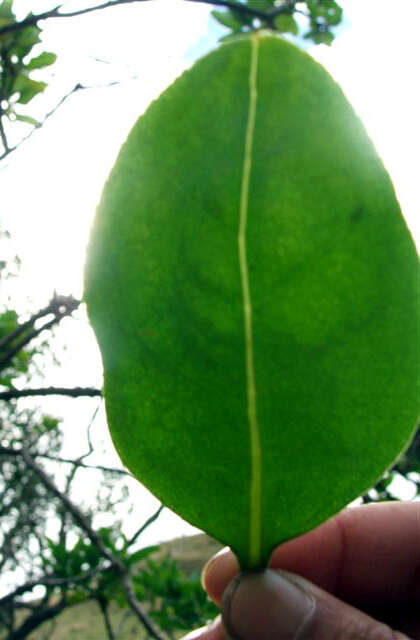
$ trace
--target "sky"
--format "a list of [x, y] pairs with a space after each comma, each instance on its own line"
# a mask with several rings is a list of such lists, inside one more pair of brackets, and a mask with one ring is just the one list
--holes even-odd
[[[31, 115], [44, 113], [77, 83], [102, 87], [74, 94], [33, 137], [0, 166], [1, 222], [13, 235], [11, 250], [19, 254], [23, 262], [20, 278], [13, 282], [13, 300], [21, 311], [38, 309], [48, 302], [54, 290], [62, 294], [82, 295], [82, 273], [89, 230], [102, 187], [120, 146], [137, 118], [154, 98], [200, 55], [216, 46], [221, 31], [209, 17], [209, 6], [174, 0], [157, 0], [117, 8], [68, 20], [51, 20], [44, 24], [44, 48], [58, 53], [58, 62], [49, 70], [38, 74], [51, 80], [51, 88], [31, 104]], [[420, 247], [420, 200], [418, 178], [420, 140], [418, 79], [420, 0], [400, 0], [397, 10], [395, 0], [347, 0], [342, 2], [346, 17], [344, 28], [332, 47], [309, 47], [309, 53], [321, 62], [340, 84], [365, 124], [393, 180], [407, 222]], [[75, 319], [64, 321], [58, 342], [62, 367], [47, 371], [45, 384], [80, 386], [101, 385], [101, 364], [94, 337], [82, 312]], [[78, 454], [96, 401], [49, 398], [44, 403], [45, 410], [63, 416], [66, 433], [66, 455]], [[141, 540], [145, 543], [195, 531], [176, 517], [167, 512]], [[103, 415], [101, 411], [95, 424], [94, 439], [97, 444], [96, 462], [104, 464], [119, 464], [104, 427]], [[138, 485], [131, 489], [136, 508], [126, 523], [128, 534], [158, 503]], [[83, 485], [83, 499], [87, 499], [98, 489], [94, 475]], [[30, 2], [31, 11], [37, 12], [53, 6], [51, 1]], [[81, 0], [64, 3], [67, 10], [94, 3]], [[16, 0], [22, 11], [28, 6], [27, 0]], [[115, 80], [120, 81], [116, 86], [102, 88]], [[1, 293], [3, 302], [8, 288]]]

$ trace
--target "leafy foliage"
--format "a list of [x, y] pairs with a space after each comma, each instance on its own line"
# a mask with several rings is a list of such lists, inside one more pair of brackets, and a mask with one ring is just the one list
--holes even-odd
[[[36, 24], [21, 29], [0, 34], [0, 123], [3, 145], [7, 147], [4, 129], [4, 119], [23, 122], [33, 126], [38, 126], [38, 121], [26, 113], [22, 112], [19, 107], [26, 105], [34, 99], [37, 95], [45, 90], [47, 84], [32, 77], [32, 72], [43, 69], [56, 61], [56, 55], [51, 52], [44, 51], [36, 55], [32, 55], [32, 51], [41, 41], [41, 28]], [[13, 0], [2, 0], [0, 7], [0, 28], [16, 23], [16, 19], [13, 9]]]
[[[212, 17], [220, 24], [229, 29], [230, 33], [223, 37], [222, 40], [228, 40], [235, 36], [248, 33], [257, 29], [269, 28], [281, 33], [286, 33], [297, 35], [302, 32], [303, 37], [317, 44], [325, 44], [330, 45], [334, 39], [334, 28], [341, 23], [343, 16], [343, 11], [339, 3], [334, 0], [307, 0], [302, 2], [297, 0], [283, 0], [279, 2], [275, 0], [242, 0], [240, 9], [212, 10]], [[246, 12], [245, 7], [256, 12]]]
[[135, 588], [139, 600], [149, 602], [151, 617], [158, 623], [160, 628], [166, 631], [184, 630], [190, 630], [197, 626], [203, 626], [217, 615], [218, 611], [217, 607], [210, 601], [201, 587], [200, 576], [197, 571], [188, 574], [180, 569], [177, 562], [168, 555], [160, 559], [148, 559], [145, 567], [138, 572], [134, 579]]
[[[0, 570], [4, 573], [12, 571], [18, 567], [27, 566], [31, 567], [30, 576], [40, 570], [40, 560], [44, 547], [44, 538], [47, 522], [53, 511], [51, 499], [34, 473], [26, 467], [25, 463], [19, 456], [2, 454], [0, 459]], [[46, 451], [50, 454], [58, 453], [62, 442], [62, 434], [56, 421], [56, 428], [51, 429], [50, 417], [40, 415], [39, 411], [19, 410], [9, 402], [0, 412], [0, 440], [3, 446], [13, 450], [24, 442], [27, 446], [37, 446], [39, 453]]]

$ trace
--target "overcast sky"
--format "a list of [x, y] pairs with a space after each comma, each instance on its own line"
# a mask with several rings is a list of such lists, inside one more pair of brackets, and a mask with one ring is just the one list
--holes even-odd
[[[105, 85], [115, 80], [121, 81], [117, 86], [80, 92], [71, 97], [38, 133], [0, 168], [1, 222], [13, 235], [13, 248], [23, 260], [22, 276], [14, 285], [14, 299], [21, 309], [37, 309], [49, 300], [53, 291], [81, 296], [84, 255], [89, 229], [102, 186], [120, 146], [136, 119], [162, 90], [200, 54], [215, 46], [220, 32], [209, 18], [209, 6], [174, 0], [158, 0], [116, 8], [70, 20], [50, 20], [44, 25], [44, 47], [59, 54], [58, 62], [47, 73], [53, 87], [33, 103], [32, 115], [47, 110], [78, 82], [89, 85]], [[418, 181], [420, 139], [418, 79], [420, 4], [417, 0], [356, 0], [342, 2], [346, 12], [346, 27], [331, 48], [321, 46], [309, 51], [328, 69], [341, 85], [364, 122], [393, 179], [407, 221], [420, 246], [420, 201]], [[95, 342], [84, 318], [81, 314], [78, 320], [64, 323], [67, 352], [62, 357], [62, 368], [52, 373], [48, 383], [71, 385], [100, 385], [100, 362]], [[45, 401], [46, 410], [66, 415], [66, 433], [72, 433], [66, 444], [68, 454], [77, 453], [95, 402], [84, 400], [72, 401], [51, 399]], [[169, 538], [191, 529], [174, 517], [166, 515], [149, 537]], [[133, 516], [134, 523], [154, 507], [155, 502], [145, 491], [137, 490], [138, 511]], [[23, 9], [29, 5], [34, 12], [53, 7], [55, 2], [16, 0]], [[65, 3], [67, 9], [94, 4], [79, 0]], [[107, 453], [106, 460], [116, 462], [112, 453]], [[98, 426], [98, 443], [103, 433]], [[100, 448], [96, 460], [103, 460]], [[92, 479], [91, 492], [97, 489]]]

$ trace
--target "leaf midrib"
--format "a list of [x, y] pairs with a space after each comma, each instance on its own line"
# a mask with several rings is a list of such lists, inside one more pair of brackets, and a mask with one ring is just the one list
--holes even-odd
[[258, 35], [254, 34], [250, 39], [251, 43], [251, 55], [249, 79], [249, 107], [245, 138], [245, 146], [242, 176], [239, 218], [238, 245], [238, 252], [243, 303], [245, 342], [245, 355], [247, 394], [247, 411], [249, 427], [250, 445], [250, 462], [251, 466], [250, 483], [249, 561], [250, 567], [257, 567], [261, 562], [261, 446], [257, 410], [256, 379], [255, 375], [252, 312], [253, 314], [248, 269], [246, 235], [248, 218], [250, 177], [252, 168], [252, 156], [258, 95], [257, 88], [259, 41]]

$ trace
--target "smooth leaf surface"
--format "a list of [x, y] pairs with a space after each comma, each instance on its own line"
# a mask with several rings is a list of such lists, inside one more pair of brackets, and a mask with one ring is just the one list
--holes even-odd
[[274, 546], [319, 524], [375, 483], [408, 441], [418, 417], [418, 259], [389, 178], [361, 124], [340, 90], [323, 68], [303, 52], [279, 38], [258, 35], [227, 44], [198, 62], [153, 103], [132, 129], [106, 185], [91, 236], [86, 273], [85, 299], [104, 359], [106, 411], [113, 439], [124, 463], [158, 498], [186, 519], [233, 548], [244, 568], [264, 565]]

